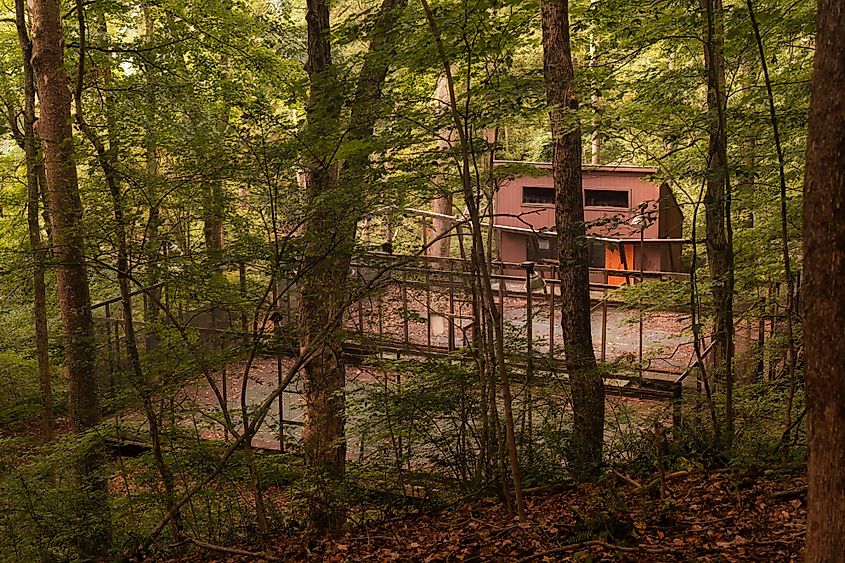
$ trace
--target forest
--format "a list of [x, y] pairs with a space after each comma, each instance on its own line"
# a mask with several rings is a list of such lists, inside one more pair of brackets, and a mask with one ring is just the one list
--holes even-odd
[[845, 561], [845, 25], [845, 2], [837, 0], [5, 0], [0, 12], [0, 386], [0, 561]]

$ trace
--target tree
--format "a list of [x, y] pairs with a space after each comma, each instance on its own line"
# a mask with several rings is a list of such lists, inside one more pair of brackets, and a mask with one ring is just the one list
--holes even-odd
[[818, 4], [817, 31], [807, 145], [803, 212], [804, 232], [805, 306], [803, 342], [805, 350], [808, 424], [808, 511], [805, 559], [811, 562], [845, 561], [843, 542], [845, 535], [845, 412], [845, 348], [840, 331], [845, 323], [845, 224], [842, 220], [842, 210], [845, 199], [845, 61], [845, 38], [841, 32], [845, 24], [845, 11], [837, 0], [820, 0]]
[[334, 142], [341, 142], [339, 120], [344, 102], [337, 70], [332, 63], [328, 4], [323, 0], [309, 0], [306, 18], [308, 33], [308, 55], [306, 64], [309, 86], [307, 139], [311, 144], [306, 166], [305, 197], [309, 207], [303, 227], [305, 246], [302, 281], [302, 309], [300, 318], [301, 350], [305, 350], [319, 341], [318, 349], [305, 364], [306, 423], [303, 434], [306, 461], [320, 482], [319, 498], [312, 503], [311, 524], [315, 531], [333, 533], [339, 531], [345, 519], [345, 510], [335, 497], [345, 473], [345, 404], [343, 393], [346, 381], [342, 352], [343, 338], [340, 323], [349, 298], [349, 283], [344, 273], [349, 271], [355, 240], [356, 226], [365, 206], [364, 181], [371, 151], [368, 144], [381, 113], [382, 87], [390, 64], [390, 47], [396, 36], [394, 27], [407, 0], [384, 0], [379, 9], [350, 104], [347, 142], [354, 146], [346, 163], [336, 159]]
[[[129, 243], [127, 233], [126, 204], [117, 167], [119, 150], [113, 104], [110, 93], [106, 93], [103, 99], [106, 121], [105, 129], [107, 141], [102, 140], [97, 132], [86, 120], [83, 107], [83, 80], [86, 74], [85, 68], [88, 28], [85, 6], [81, 0], [76, 1], [76, 12], [78, 25], [79, 49], [77, 84], [74, 92], [75, 118], [77, 125], [94, 149], [112, 200], [115, 231], [117, 277], [122, 311], [126, 350], [129, 363], [130, 382], [142, 399], [154, 456], [166, 493], [166, 502], [169, 511], [174, 512], [174, 535], [178, 537], [180, 517], [173, 507], [173, 477], [164, 460], [158, 419], [154, 408], [152, 387], [144, 372], [140, 355], [132, 305], [130, 281], [130, 262]], [[103, 77], [105, 92], [109, 90], [112, 71], [108, 61], [97, 70]], [[100, 14], [98, 25], [100, 35], [107, 36], [105, 16]]]
[[[145, 59], [143, 67], [145, 79], [145, 101], [146, 125], [144, 133], [145, 141], [145, 165], [150, 203], [148, 216], [147, 241], [145, 245], [145, 253], [148, 264], [146, 282], [151, 291], [144, 310], [144, 320], [147, 325], [145, 345], [148, 351], [157, 347], [159, 343], [156, 324], [160, 313], [158, 304], [162, 295], [160, 283], [162, 273], [159, 263], [162, 244], [160, 233], [162, 220], [159, 199], [159, 170], [160, 160], [155, 135], [157, 101], [156, 96], [156, 88], [151, 76], [154, 70], [153, 65]], [[155, 19], [148, 4], [143, 4], [145, 39], [152, 43], [155, 33]], [[152, 52], [147, 56], [150, 60], [156, 54]]]
[[581, 131], [576, 116], [579, 104], [574, 82], [574, 73], [570, 40], [568, 0], [547, 0], [542, 2], [542, 21], [545, 89], [551, 124], [553, 177], [556, 195], [555, 217], [559, 248], [559, 272], [561, 289], [562, 333], [565, 347], [566, 363], [571, 385], [574, 417], [571, 446], [571, 463], [574, 474], [579, 478], [588, 478], [596, 474], [602, 459], [604, 424], [604, 387], [602, 378], [597, 369], [591, 333], [589, 278], [582, 194]]
[[[32, 23], [32, 63], [35, 73], [41, 112], [38, 123], [38, 131], [43, 147], [54, 248], [57, 264], [56, 281], [64, 335], [64, 365], [68, 378], [70, 422], [74, 432], [83, 433], [93, 428], [100, 420], [95, 364], [97, 351], [90, 305], [89, 285], [85, 262], [81, 203], [76, 169], [70, 111], [72, 99], [64, 66], [64, 43], [60, 2], [52, 0], [30, 0]], [[78, 547], [84, 555], [103, 553], [111, 543], [106, 482], [100, 475], [103, 458], [98, 448], [87, 445], [77, 467], [78, 477], [83, 491], [77, 513], [82, 523], [79, 530]]]
[[304, 351], [315, 342], [323, 341], [316, 352], [306, 363], [304, 386], [306, 410], [306, 421], [303, 431], [303, 445], [306, 462], [318, 483], [311, 505], [310, 524], [316, 531], [322, 533], [339, 531], [345, 519], [345, 510], [337, 501], [337, 489], [344, 478], [346, 454], [344, 408], [345, 367], [342, 350], [343, 338], [338, 322], [348, 289], [346, 274], [349, 270], [355, 229], [354, 215], [343, 204], [343, 195], [338, 184], [338, 163], [334, 161], [328, 141], [339, 117], [342, 103], [331, 55], [329, 11], [327, 0], [308, 0], [306, 17], [308, 36], [308, 49], [306, 67], [309, 78], [308, 118], [309, 138], [320, 151], [314, 150], [306, 165], [305, 196], [309, 207], [304, 225], [305, 252], [303, 260], [302, 303], [300, 318], [300, 347]]
[[[432, 221], [431, 240], [437, 240], [427, 251], [428, 255], [438, 257], [446, 257], [450, 256], [451, 242], [449, 231], [452, 227], [452, 220], [441, 217], [433, 217]], [[434, 181], [437, 186], [437, 192], [432, 202], [432, 211], [436, 214], [453, 216], [453, 196], [448, 186], [444, 186], [444, 179], [442, 174], [435, 177]], [[434, 97], [436, 112], [442, 112], [449, 105], [447, 84], [445, 75], [441, 75], [438, 79]], [[454, 125], [449, 124], [439, 132], [437, 142], [438, 148], [447, 152], [454, 144], [456, 135]], [[454, 75], [456, 69], [452, 68], [450, 72]]]
[[[43, 166], [38, 154], [38, 141], [35, 130], [36, 116], [36, 93], [35, 78], [31, 60], [32, 46], [27, 27], [24, 0], [15, 0], [15, 21], [23, 60], [24, 98], [24, 114], [23, 131], [18, 134], [25, 153], [27, 180], [27, 217], [30, 246], [33, 259], [33, 277], [35, 341], [42, 405], [42, 434], [45, 440], [50, 440], [53, 436], [55, 423], [53, 397], [49, 362], [45, 272], [46, 261], [49, 251], [42, 243], [39, 216], [39, 193], [46, 189]], [[16, 119], [9, 119], [13, 129], [17, 129]]]
[[722, 438], [724, 446], [729, 449], [733, 438], [733, 351], [734, 341], [733, 314], [734, 268], [730, 201], [731, 197], [727, 158], [727, 126], [726, 113], [727, 99], [725, 75], [723, 6], [721, 0], [701, 0], [705, 18], [704, 58], [707, 75], [708, 136], [709, 142], [704, 200], [706, 219], [706, 241], [715, 313], [713, 332], [715, 364], [724, 376], [726, 396], [726, 411]]

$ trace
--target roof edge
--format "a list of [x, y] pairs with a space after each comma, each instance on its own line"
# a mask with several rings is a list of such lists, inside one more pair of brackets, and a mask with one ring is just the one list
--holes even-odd
[[[631, 164], [608, 164], [604, 165], [582, 164], [582, 170], [587, 171], [610, 172], [627, 172], [634, 173], [653, 174], [657, 172], [657, 168], [640, 166]], [[531, 166], [543, 169], [552, 169], [552, 164], [547, 162], [521, 161], [493, 159], [494, 166], [515, 164]]]

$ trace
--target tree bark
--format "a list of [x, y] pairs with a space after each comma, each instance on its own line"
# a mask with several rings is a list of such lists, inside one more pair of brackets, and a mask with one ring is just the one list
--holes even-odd
[[[75, 432], [82, 433], [94, 427], [100, 419], [96, 376], [96, 346], [93, 320], [91, 315], [89, 287], [85, 261], [81, 203], [75, 162], [70, 110], [72, 99], [64, 66], [64, 44], [60, 2], [55, 0], [30, 0], [32, 24], [32, 63], [35, 74], [41, 110], [38, 125], [38, 133], [43, 145], [55, 255], [58, 266], [56, 271], [57, 289], [64, 333], [65, 365], [68, 380], [70, 424]], [[88, 446], [76, 467], [83, 498], [77, 508], [80, 521], [77, 540], [80, 551], [86, 556], [105, 552], [111, 543], [106, 481], [100, 473], [104, 462], [100, 449]]]
[[[145, 59], [144, 68], [146, 87], [146, 104], [147, 122], [145, 126], [145, 147], [147, 198], [150, 204], [146, 237], [144, 244], [147, 267], [147, 277], [146, 282], [150, 292], [144, 312], [146, 327], [145, 344], [148, 352], [159, 345], [159, 338], [157, 324], [159, 317], [158, 303], [161, 298], [161, 289], [157, 285], [161, 278], [161, 269], [160, 265], [162, 240], [159, 233], [162, 222], [159, 206], [159, 180], [159, 158], [155, 135], [155, 121], [157, 104], [154, 84], [152, 79], [153, 65]], [[144, 4], [143, 9], [145, 25], [145, 35], [148, 41], [152, 42], [155, 31], [155, 21], [148, 5]], [[155, 52], [150, 52], [147, 57], [153, 57]]]
[[[300, 344], [303, 351], [328, 334], [320, 348], [305, 364], [305, 391], [306, 413], [303, 440], [306, 461], [320, 487], [311, 502], [310, 523], [314, 532], [331, 534], [339, 532], [345, 520], [345, 509], [337, 495], [345, 475], [345, 366], [342, 355], [343, 334], [339, 323], [331, 320], [343, 317], [339, 313], [347, 306], [349, 290], [347, 277], [354, 247], [356, 226], [365, 200], [363, 189], [371, 149], [364, 147], [352, 154], [341, 171], [339, 162], [333, 162], [332, 148], [325, 140], [333, 138], [337, 131], [342, 98], [331, 56], [329, 9], [326, 0], [307, 0], [308, 54], [306, 67], [309, 77], [308, 138], [313, 144], [305, 175], [305, 188], [309, 214], [304, 224], [305, 255], [302, 279], [302, 310], [300, 318]], [[351, 104], [347, 138], [354, 143], [372, 137], [377, 120], [382, 114], [379, 102], [390, 61], [389, 46], [395, 38], [395, 25], [408, 0], [383, 0], [375, 23]]]
[[727, 164], [726, 97], [725, 67], [723, 50], [724, 32], [722, 0], [701, 0], [705, 18], [704, 60], [707, 73], [707, 103], [709, 118], [708, 125], [709, 145], [705, 193], [704, 198], [706, 247], [712, 286], [715, 315], [712, 337], [715, 343], [713, 351], [716, 375], [724, 375], [726, 397], [726, 410], [722, 438], [724, 447], [730, 449], [733, 436], [733, 352], [734, 338], [733, 315], [733, 256], [730, 211], [731, 194]]
[[24, 0], [15, 0], [15, 21], [23, 59], [24, 81], [24, 108], [23, 139], [27, 176], [27, 217], [30, 246], [33, 259], [33, 283], [36, 356], [42, 407], [42, 436], [45, 441], [51, 440], [54, 433], [54, 407], [49, 363], [47, 314], [46, 307], [45, 263], [48, 256], [48, 250], [42, 243], [39, 216], [39, 189], [46, 189], [45, 185], [39, 183], [39, 165], [38, 144], [35, 132], [36, 112], [35, 108], [36, 90], [34, 73], [31, 61], [32, 49], [26, 22]]
[[338, 324], [331, 321], [338, 316], [348, 291], [347, 282], [355, 225], [348, 208], [343, 210], [343, 197], [338, 188], [338, 164], [332, 161], [323, 139], [337, 124], [341, 102], [331, 57], [329, 10], [327, 0], [308, 0], [306, 17], [308, 41], [306, 69], [309, 76], [308, 125], [309, 139], [314, 143], [305, 173], [305, 190], [309, 213], [303, 227], [305, 246], [303, 274], [301, 281], [302, 301], [300, 320], [300, 345], [303, 352], [328, 332], [323, 344], [305, 364], [304, 394], [306, 407], [303, 446], [306, 461], [318, 488], [311, 497], [309, 518], [312, 530], [322, 534], [339, 532], [345, 520], [345, 509], [337, 497], [345, 474], [345, 415], [343, 391], [345, 386], [345, 366], [342, 354], [343, 337]]
[[553, 177], [556, 193], [556, 227], [558, 234], [561, 293], [561, 323], [567, 367], [571, 384], [574, 421], [572, 435], [570, 460], [573, 473], [579, 480], [596, 476], [602, 459], [605, 405], [603, 380], [597, 369], [591, 333], [589, 279], [582, 193], [581, 133], [576, 114], [579, 104], [574, 85], [574, 72], [571, 53], [568, 0], [543, 0], [542, 5], [542, 22], [545, 88], [551, 123], [553, 155]]
[[[352, 104], [348, 137], [352, 140], [359, 141], [372, 137], [377, 120], [383, 115], [383, 109], [379, 103], [382, 99], [382, 90], [392, 58], [391, 46], [396, 39], [397, 32], [396, 25], [402, 12], [407, 4], [407, 0], [383, 0], [376, 18], [369, 44], [358, 79]], [[365, 165], [372, 151], [367, 149], [358, 152], [359, 157], [354, 164]]]
[[[212, 262], [217, 268], [222, 269], [220, 262], [224, 245], [225, 193], [225, 180], [220, 177], [205, 181], [204, 187], [203, 230], [206, 249]], [[230, 123], [230, 106], [226, 104], [220, 117], [221, 136], [220, 143]], [[221, 66], [227, 67], [229, 63], [227, 56], [222, 56]]]
[[223, 215], [224, 211], [223, 198], [223, 181], [216, 179], [206, 181], [204, 188], [203, 231], [206, 248], [211, 256], [215, 258], [219, 257], [224, 245], [223, 236]]
[[842, 219], [845, 208], [845, 70], [845, 11], [841, 2], [834, 0], [820, 0], [818, 6], [816, 48], [812, 83], [803, 207], [804, 241], [804, 278], [805, 306], [803, 338], [805, 351], [808, 425], [808, 515], [805, 560], [809, 562], [845, 562], [843, 543], [845, 536], [845, 397], [845, 346], [842, 339], [842, 328], [845, 324], [845, 223]]

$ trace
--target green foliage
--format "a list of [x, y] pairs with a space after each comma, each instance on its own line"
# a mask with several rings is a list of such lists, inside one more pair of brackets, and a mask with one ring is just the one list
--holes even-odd
[[[0, 398], [0, 426], [27, 424], [37, 425], [37, 421], [41, 413], [40, 390], [38, 382], [38, 374], [36, 362], [31, 359], [25, 359], [15, 354], [7, 352], [0, 352], [0, 385], [5, 391]], [[59, 406], [64, 402], [64, 388], [59, 378], [53, 378], [54, 391]]]
[[[118, 303], [112, 301], [106, 326], [105, 307], [97, 307], [101, 403], [110, 420], [100, 427], [102, 434], [147, 439], [142, 406], [149, 400], [163, 429], [164, 457], [180, 493], [217, 469], [221, 443], [205, 441], [187, 419], [219, 424], [223, 414], [186, 404], [179, 392], [201, 374], [218, 382], [220, 368], [238, 363], [251, 351], [240, 340], [241, 323], [255, 333], [258, 352], [274, 354], [287, 344], [266, 314], [269, 299], [287, 300], [308, 267], [301, 227], [306, 219], [329, 208], [368, 222], [356, 235], [356, 249], [378, 250], [389, 228], [397, 254], [420, 251], [419, 220], [403, 217], [403, 208], [427, 208], [435, 195], [461, 192], [454, 164], [460, 157], [455, 141], [443, 148], [453, 117], [431, 98], [444, 68], [420, 6], [412, 2], [399, 17], [381, 97], [363, 104], [377, 117], [372, 138], [350, 136], [351, 116], [378, 10], [378, 2], [332, 4], [332, 104], [311, 106], [304, 62], [308, 43], [301, 3], [264, 0], [164, 0], [154, 3], [118, 0], [84, 3], [88, 48], [81, 54], [76, 18], [66, 18], [66, 63], [74, 83], [79, 77], [84, 115], [112, 155], [121, 194], [115, 203], [93, 146], [75, 131], [91, 295], [96, 303], [116, 296], [116, 202], [125, 213], [132, 290], [163, 282], [160, 316], [140, 331], [158, 337], [159, 347], [149, 352], [141, 345], [143, 385], [130, 381]], [[696, 262], [688, 244], [682, 261], [697, 273], [696, 285], [677, 280], [645, 283], [616, 290], [612, 297], [644, 311], [688, 310], [694, 300], [703, 312], [691, 332], [706, 335], [711, 294], [701, 201], [707, 149], [702, 12], [695, 2], [634, 3], [627, 0], [572, 1], [572, 30], [582, 131], [602, 140], [602, 163], [639, 163], [657, 168], [654, 181], [668, 181], [685, 213], [684, 237], [696, 236]], [[0, 96], [7, 118], [0, 129], [0, 385], [0, 447], [0, 551], [11, 560], [73, 559], [72, 539], [82, 523], [73, 514], [82, 493], [68, 480], [83, 439], [67, 436], [40, 448], [31, 436], [39, 404], [32, 321], [32, 262], [27, 234], [23, 155], [13, 134], [22, 106], [22, 60], [14, 29], [8, 23], [0, 29]], [[406, 483], [424, 488], [435, 482], [445, 498], [493, 487], [504, 429], [495, 426], [477, 365], [457, 356], [444, 361], [381, 362], [370, 367], [376, 378], [347, 388], [349, 433], [358, 449], [352, 485], [339, 495], [346, 503], [365, 502], [364, 519], [389, 514], [371, 506], [400, 503]], [[486, 159], [549, 160], [551, 147], [542, 73], [539, 3], [484, 0], [471, 4], [440, 0], [431, 3], [454, 74], [457, 100], [482, 203], [495, 189], [481, 178]], [[784, 280], [778, 168], [758, 57], [744, 3], [727, 4], [725, 34], [728, 77], [728, 159], [733, 188], [736, 309], [756, 321], [758, 301], [775, 311], [784, 300], [766, 291]], [[708, 422], [708, 405], [684, 392], [685, 423], [660, 452], [667, 467], [713, 466], [801, 456], [801, 422], [783, 440], [786, 398], [794, 391], [790, 419], [795, 422], [805, 402], [799, 369], [793, 390], [782, 373], [783, 331], [768, 339], [763, 355], [772, 360], [774, 381], [742, 383], [736, 388], [737, 434], [730, 456], [716, 446], [718, 431]], [[801, 268], [801, 187], [814, 27], [813, 2], [755, 2], [767, 55], [785, 156], [787, 241], [795, 275]], [[520, 370], [513, 369], [517, 436], [526, 485], [565, 480], [572, 415], [565, 383], [539, 366], [530, 391]], [[218, 543], [248, 542], [256, 536], [249, 463], [238, 451], [182, 514], [189, 535]], [[155, 460], [146, 452], [133, 459], [113, 458], [104, 469], [113, 478], [111, 502], [116, 555], [141, 543], [167, 509]], [[653, 428], [670, 420], [669, 410], [616, 401], [608, 406], [606, 461], [637, 475], [654, 472], [659, 456]], [[295, 443], [290, 457], [256, 454], [255, 468], [263, 491], [294, 490], [287, 508], [268, 502], [272, 531], [300, 529], [309, 494], [326, 484], [302, 479]], [[609, 503], [581, 516], [579, 532], [620, 542], [626, 539], [625, 507]], [[302, 170], [316, 159], [339, 166], [336, 189], [313, 202], [305, 197]], [[58, 375], [63, 358], [52, 261], [47, 271], [51, 366]], [[224, 249], [209, 249], [204, 231], [213, 218], [224, 223]], [[506, 351], [521, 354], [526, 346], [523, 332], [508, 327]], [[208, 335], [219, 321], [239, 334], [228, 342]], [[366, 163], [361, 182], [352, 184], [343, 173], [358, 160]], [[495, 170], [496, 182], [529, 169], [516, 164]], [[131, 302], [139, 327], [147, 314], [141, 294]], [[318, 127], [309, 126], [309, 111], [337, 116]], [[58, 405], [65, 403], [63, 378], [53, 378]], [[152, 556], [166, 555], [169, 536], [154, 545]], [[725, 412], [724, 397], [716, 382], [715, 410]], [[81, 55], [87, 71], [74, 76]], [[498, 129], [495, 145], [483, 133]], [[242, 286], [237, 266], [246, 264]]]

